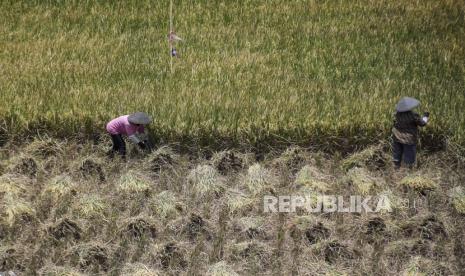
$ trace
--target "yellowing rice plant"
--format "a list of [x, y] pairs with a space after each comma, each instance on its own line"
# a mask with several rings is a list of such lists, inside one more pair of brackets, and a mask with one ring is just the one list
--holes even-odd
[[322, 143], [341, 137], [361, 143], [387, 137], [391, 127], [394, 103], [402, 96], [407, 95], [421, 99], [422, 108], [432, 113], [431, 123], [423, 133], [428, 144], [442, 140], [444, 136], [462, 144], [465, 139], [464, 93], [465, 45], [461, 43], [465, 29], [463, 1], [369, 1], [295, 1], [279, 0], [268, 2], [202, 1], [198, 2], [174, 0], [176, 33], [185, 40], [178, 45], [179, 58], [174, 58], [171, 71], [167, 37], [169, 17], [169, 1], [153, 1], [143, 0], [110, 2], [4, 1], [0, 4], [0, 32], [3, 45], [0, 60], [2, 71], [0, 78], [0, 122], [2, 133], [15, 134], [38, 131], [64, 135], [80, 132], [102, 133], [106, 122], [118, 115], [142, 109], [155, 117], [152, 132], [168, 140], [190, 137], [213, 140], [224, 136], [243, 141], [279, 140]]

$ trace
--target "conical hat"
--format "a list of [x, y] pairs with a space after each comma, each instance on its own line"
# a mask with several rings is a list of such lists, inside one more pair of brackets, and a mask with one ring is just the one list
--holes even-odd
[[417, 99], [409, 97], [404, 97], [397, 103], [396, 107], [396, 111], [399, 112], [405, 112], [413, 110], [415, 108], [420, 105], [420, 103]]
[[151, 119], [149, 115], [143, 112], [137, 112], [128, 116], [128, 121], [133, 124], [137, 124], [146, 125], [150, 123], [151, 121]]

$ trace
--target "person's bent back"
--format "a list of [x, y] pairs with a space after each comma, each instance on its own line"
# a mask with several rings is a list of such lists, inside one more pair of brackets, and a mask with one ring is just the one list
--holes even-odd
[[110, 135], [113, 143], [113, 147], [108, 153], [110, 157], [114, 157], [114, 153], [118, 153], [124, 158], [126, 154], [126, 146], [124, 141], [123, 136], [127, 136], [132, 143], [139, 145], [143, 150], [147, 147], [144, 141], [141, 141], [136, 135], [145, 133], [145, 129], [144, 125], [151, 123], [151, 119], [146, 113], [138, 112], [130, 115], [124, 115], [114, 119], [109, 122], [106, 126], [107, 131]]

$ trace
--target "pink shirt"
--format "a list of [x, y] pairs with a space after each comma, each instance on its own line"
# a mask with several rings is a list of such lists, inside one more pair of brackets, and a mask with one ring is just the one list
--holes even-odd
[[130, 123], [129, 124], [128, 117], [130, 115], [125, 115], [119, 117], [112, 120], [107, 124], [106, 128], [109, 133], [113, 135], [123, 134], [128, 136], [132, 135], [136, 133], [143, 133], [144, 131], [144, 127], [143, 125], [137, 126]]

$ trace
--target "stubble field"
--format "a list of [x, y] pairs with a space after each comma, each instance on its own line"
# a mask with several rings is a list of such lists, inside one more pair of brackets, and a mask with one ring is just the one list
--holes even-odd
[[[249, 152], [230, 151], [186, 153], [178, 150], [176, 145], [166, 145], [145, 156], [134, 148], [130, 148], [130, 163], [118, 159], [110, 160], [105, 157], [106, 146], [44, 139], [32, 141], [26, 145], [10, 144], [1, 149], [0, 178], [0, 271], [13, 271], [18, 275], [212, 275], [216, 276], [255, 275], [463, 275], [465, 266], [465, 247], [464, 216], [465, 212], [464, 159], [449, 152], [421, 155], [422, 166], [412, 171], [394, 171], [389, 157], [381, 145], [371, 147], [344, 158], [309, 149], [292, 147], [282, 152], [272, 152], [261, 157]], [[326, 212], [311, 212], [301, 206], [291, 213], [264, 212], [264, 196], [307, 196], [314, 200], [319, 195], [335, 195], [344, 197], [346, 208], [351, 195], [386, 199], [390, 207], [373, 213], [359, 212], [350, 213]], [[376, 201], [370, 201], [369, 206], [376, 207]]]

